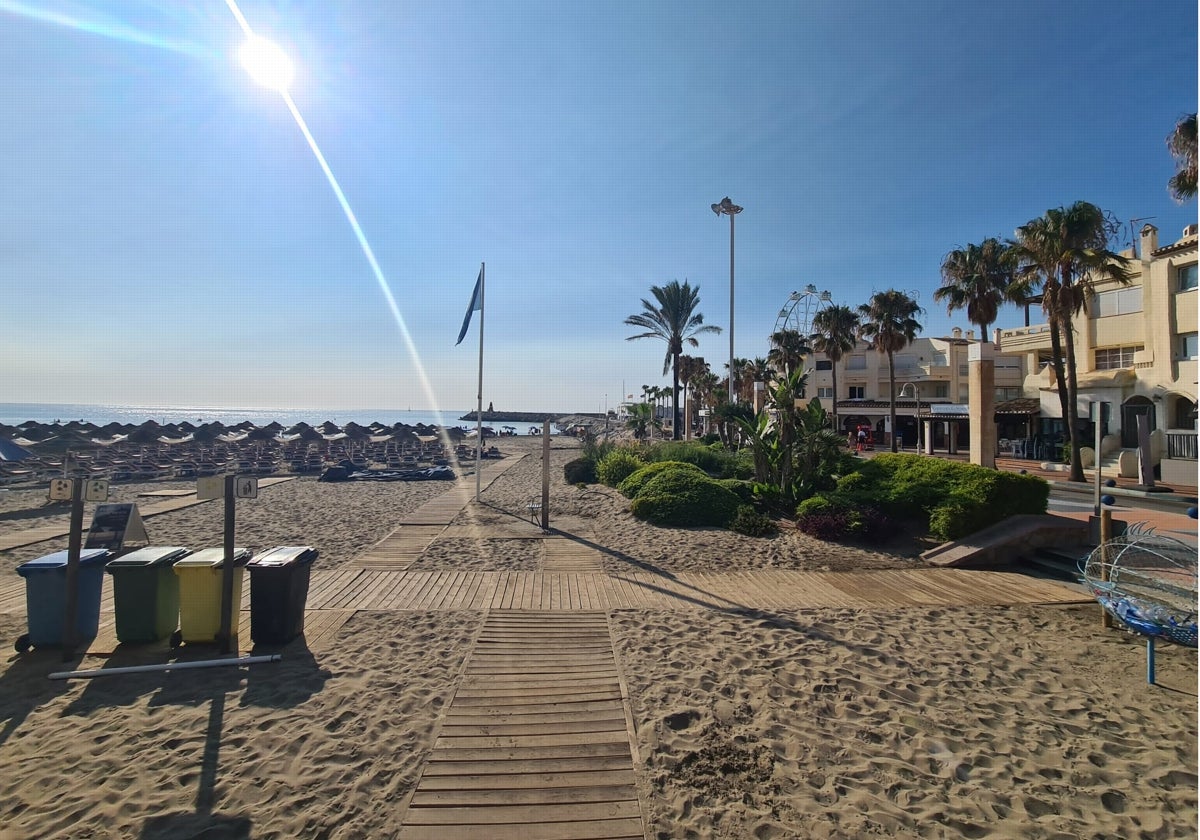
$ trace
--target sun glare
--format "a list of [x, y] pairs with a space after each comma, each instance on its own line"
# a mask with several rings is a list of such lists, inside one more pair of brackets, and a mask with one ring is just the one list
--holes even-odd
[[251, 36], [242, 46], [239, 51], [239, 58], [245, 69], [256, 82], [265, 87], [283, 92], [288, 89], [293, 77], [293, 67], [291, 61], [280, 47], [267, 39], [257, 36]]

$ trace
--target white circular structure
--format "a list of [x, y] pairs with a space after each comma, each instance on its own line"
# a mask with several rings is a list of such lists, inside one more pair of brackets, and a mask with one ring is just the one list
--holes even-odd
[[829, 291], [818, 291], [815, 285], [809, 284], [801, 291], [792, 292], [779, 313], [772, 334], [785, 330], [794, 330], [807, 339], [811, 336], [813, 319], [819, 311], [828, 306], [832, 298]]

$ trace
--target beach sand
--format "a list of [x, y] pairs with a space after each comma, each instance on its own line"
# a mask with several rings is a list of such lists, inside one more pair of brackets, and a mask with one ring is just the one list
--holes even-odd
[[[1156, 688], [1145, 684], [1145, 645], [1121, 630], [1100, 630], [1098, 608], [1052, 606], [773, 610], [703, 607], [691, 602], [676, 609], [609, 610], [614, 652], [628, 692], [637, 790], [649, 838], [1067, 837], [1197, 837], [1196, 652], [1161, 644]], [[293, 642], [276, 664], [67, 682], [45, 679], [62, 665], [59, 652], [0, 653], [0, 832], [1, 838], [395, 837], [486, 615], [479, 611], [394, 611], [358, 611], [318, 650]], [[913, 557], [821, 543], [790, 530], [768, 541], [710, 529], [660, 529], [633, 520], [617, 493], [563, 485], [561, 465], [576, 455], [573, 440], [553, 440], [552, 524], [586, 539], [609, 575], [638, 569], [664, 575], [764, 569], [848, 571], [914, 567]], [[238, 507], [239, 545], [314, 544], [321, 552], [316, 569], [344, 569], [420, 505], [450, 488], [445, 483], [323, 484], [307, 478], [272, 486]], [[540, 440], [521, 438], [498, 442], [514, 463], [413, 563], [412, 570], [536, 570], [542, 556], [528, 529], [526, 505], [541, 492]], [[146, 519], [152, 542], [197, 547], [221, 544], [220, 504], [209, 503]], [[33, 526], [65, 511], [44, 509], [44, 490], [0, 494], [0, 533]], [[164, 662], [166, 646], [121, 647], [110, 657], [85, 657], [80, 668]], [[15, 564], [66, 546], [62, 539], [0, 553], [0, 584], [13, 583]], [[0, 615], [0, 640], [6, 645], [25, 629], [24, 606]], [[213, 655], [184, 648], [181, 659]]]

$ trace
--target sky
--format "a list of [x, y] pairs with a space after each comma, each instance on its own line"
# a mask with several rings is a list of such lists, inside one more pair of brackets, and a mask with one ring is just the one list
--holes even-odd
[[[729, 328], [729, 221], [709, 208], [727, 195], [745, 210], [736, 218], [734, 338], [737, 357], [762, 357], [790, 294], [812, 285], [855, 307], [875, 292], [895, 287], [917, 296], [927, 337], [971, 326], [932, 299], [946, 252], [1014, 229], [1051, 208], [1089, 200], [1124, 222], [1148, 218], [1166, 244], [1197, 218], [1196, 204], [1175, 204], [1165, 186], [1175, 167], [1164, 142], [1177, 120], [1197, 107], [1197, 13], [1195, 0], [1063, 2], [641, 2], [403, 2], [399, 0], [242, 0], [237, 4], [254, 33], [278, 43], [296, 66], [290, 95], [342, 191], [380, 270], [379, 278], [282, 95], [252, 82], [235, 57], [245, 34], [224, 0], [0, 0], [0, 156], [5, 168], [0, 201], [0, 401], [268, 408], [463, 410], [476, 405], [480, 312], [462, 345], [454, 346], [482, 262], [486, 264], [483, 404], [510, 411], [600, 411], [648, 385], [665, 386], [663, 341], [626, 339], [640, 330], [625, 325], [654, 287], [677, 279], [698, 286], [704, 323]], [[722, 376], [730, 351], [727, 331], [690, 348]], [[1024, 313], [1009, 307], [996, 326], [1020, 326]]]

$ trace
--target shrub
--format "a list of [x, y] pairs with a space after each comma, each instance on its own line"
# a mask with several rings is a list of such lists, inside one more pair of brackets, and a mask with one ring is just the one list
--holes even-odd
[[775, 522], [769, 517], [759, 512], [749, 505], [740, 505], [737, 509], [729, 528], [734, 531], [749, 536], [758, 537], [773, 536], [779, 531]]
[[805, 534], [824, 541], [832, 541], [844, 539], [850, 534], [850, 513], [844, 509], [831, 508], [806, 514], [797, 518], [797, 528]]
[[596, 475], [600, 482], [614, 488], [630, 475], [645, 465], [635, 452], [627, 448], [618, 448], [610, 451], [598, 460], [595, 467]]
[[597, 480], [594, 462], [587, 458], [576, 458], [564, 464], [564, 476], [566, 484], [594, 484]]
[[698, 442], [665, 441], [653, 445], [646, 450], [645, 460], [651, 463], [669, 461], [693, 464], [711, 476], [724, 478], [743, 477], [738, 475], [740, 460], [737, 454], [726, 450], [721, 446], [713, 446]]
[[708, 477], [700, 468], [688, 463], [669, 461], [662, 461], [643, 466], [631, 474], [618, 484], [617, 488], [620, 493], [628, 498], [636, 498], [647, 483], [662, 473], [675, 470], [681, 470], [688, 471], [701, 476]]
[[740, 499], [743, 504], [749, 505], [753, 505], [755, 500], [754, 493], [754, 483], [748, 480], [732, 478], [717, 479], [720, 484], [733, 492]]
[[659, 525], [680, 526], [727, 526], [732, 520], [740, 504], [738, 497], [730, 490], [695, 467], [686, 465], [661, 471], [642, 486], [630, 508], [636, 517]]
[[956, 539], [1017, 514], [1046, 512], [1049, 484], [1037, 477], [997, 471], [981, 466], [916, 455], [883, 454], [863, 463], [858, 472], [841, 478], [831, 498], [861, 508], [876, 507], [892, 517], [919, 517], [929, 522], [931, 534], [940, 539]]
[[803, 501], [797, 506], [796, 511], [797, 517], [802, 517], [807, 515], [832, 511], [842, 508], [826, 496], [817, 495]]

